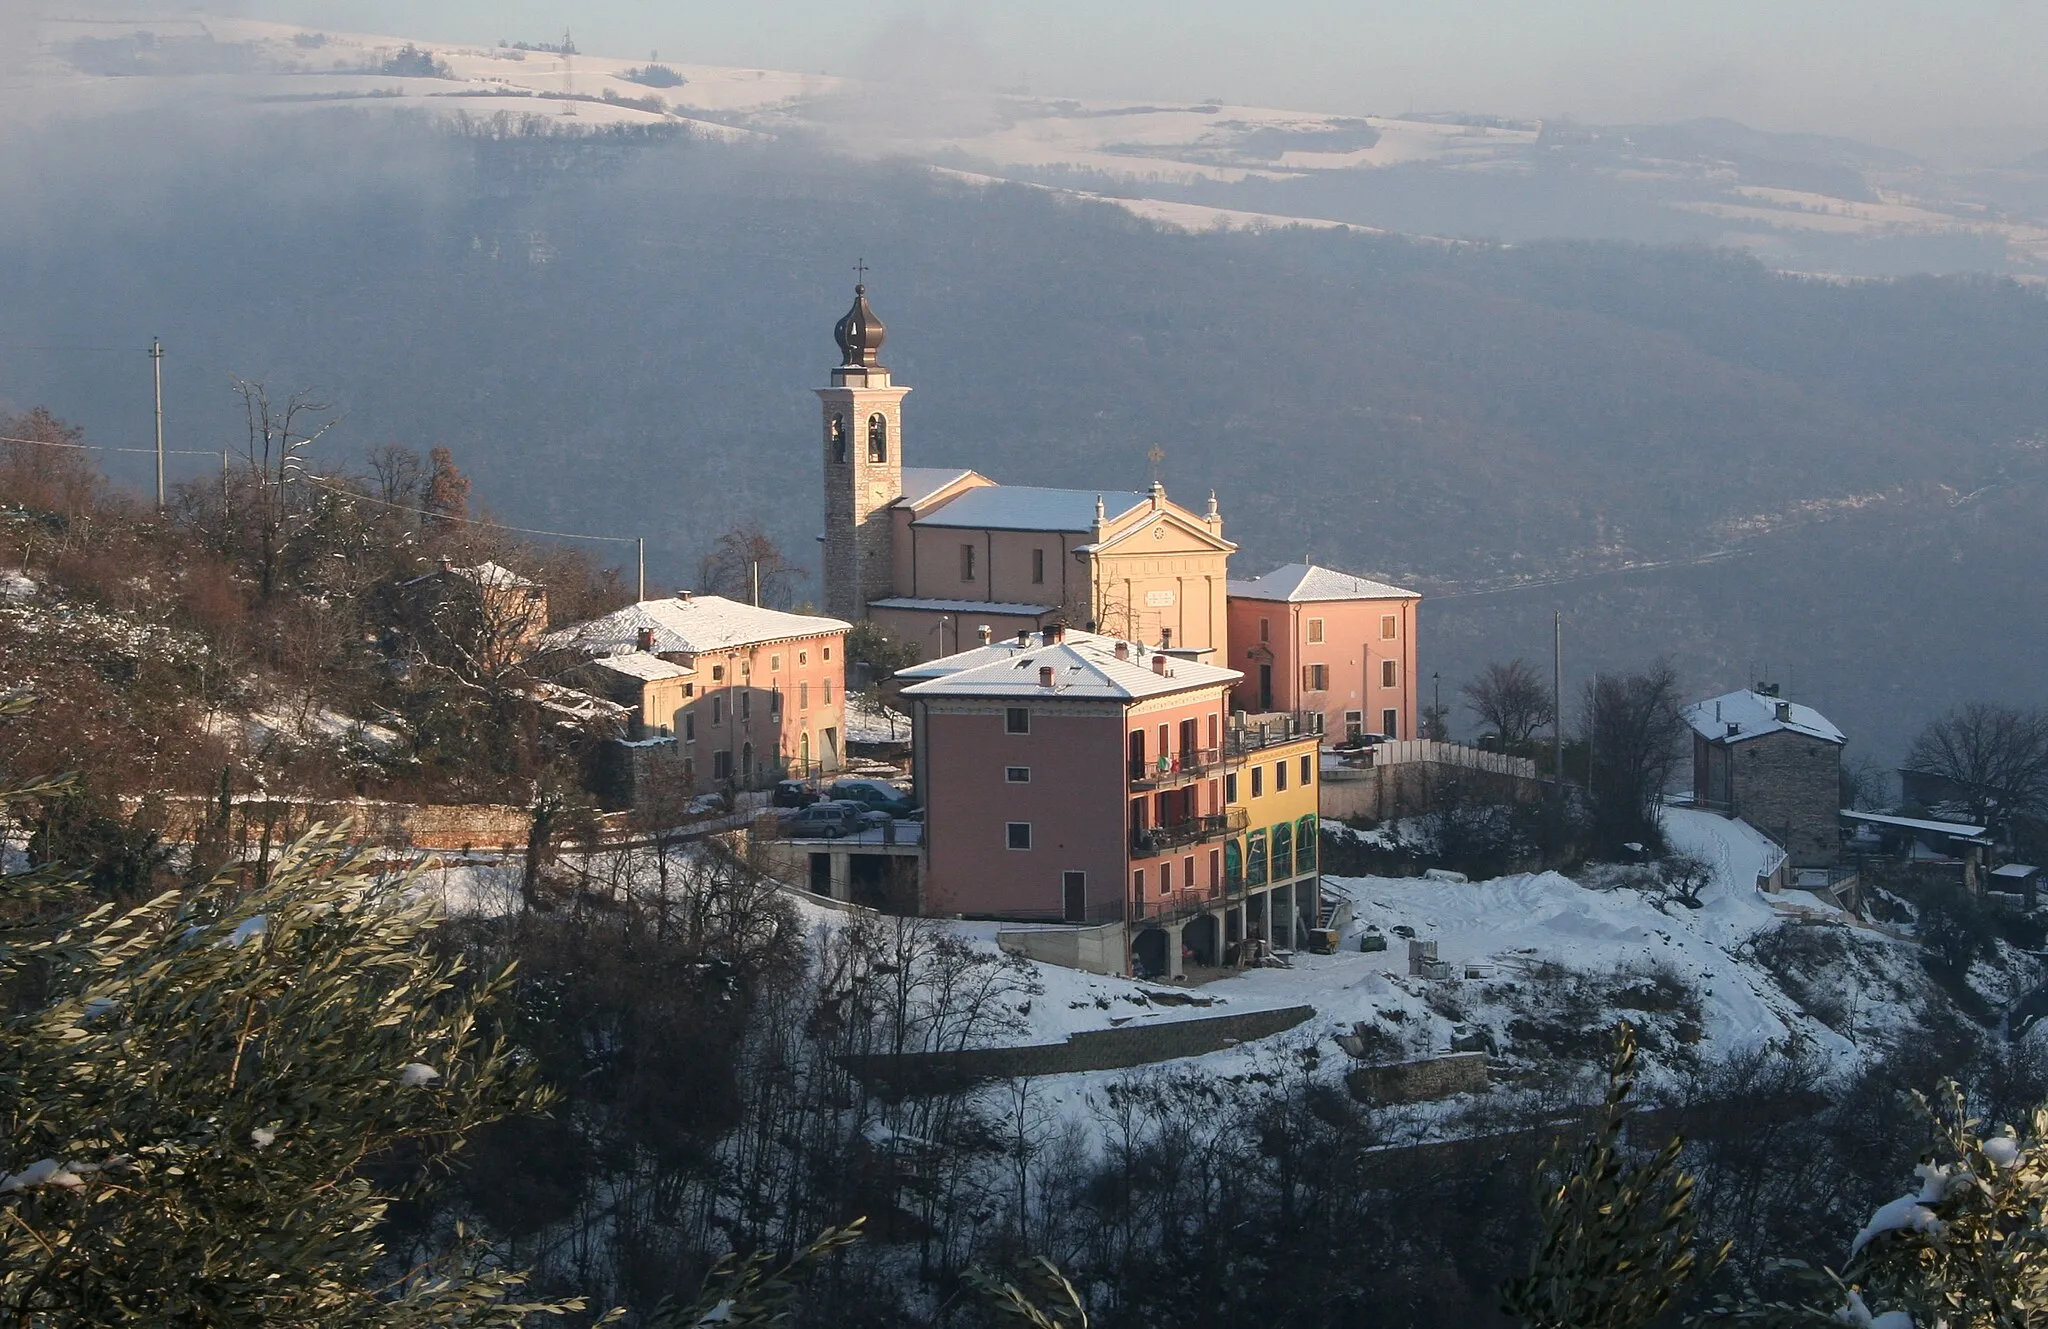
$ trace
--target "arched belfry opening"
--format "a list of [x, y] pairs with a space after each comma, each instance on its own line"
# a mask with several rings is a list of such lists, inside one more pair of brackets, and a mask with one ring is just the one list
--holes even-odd
[[836, 465], [844, 465], [848, 463], [848, 435], [846, 419], [843, 413], [834, 412], [830, 417], [828, 425], [828, 445], [831, 462]]
[[870, 416], [867, 425], [867, 460], [871, 463], [882, 463], [888, 461], [888, 422], [884, 415], [877, 413]]

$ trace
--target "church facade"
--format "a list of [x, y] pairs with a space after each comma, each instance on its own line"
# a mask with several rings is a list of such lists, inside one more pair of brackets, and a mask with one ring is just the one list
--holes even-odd
[[1059, 622], [1200, 659], [1221, 659], [1227, 641], [1228, 559], [1233, 551], [1213, 492], [1199, 513], [1171, 501], [1158, 481], [1142, 492], [1004, 486], [972, 470], [904, 466], [903, 402], [910, 389], [896, 384], [878, 356], [887, 332], [860, 288], [834, 332], [841, 356], [819, 396], [825, 496], [824, 583], [827, 613], [852, 622], [870, 618], [892, 637], [913, 644], [922, 660], [951, 654], [979, 639], [982, 628], [999, 637]]

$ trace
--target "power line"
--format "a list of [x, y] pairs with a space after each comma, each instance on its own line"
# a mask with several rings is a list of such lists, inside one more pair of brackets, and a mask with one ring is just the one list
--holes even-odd
[[453, 515], [408, 506], [362, 494], [313, 476], [306, 476], [308, 482], [354, 501], [367, 503], [439, 521], [448, 521], [546, 537], [638, 545], [640, 537], [619, 537], [518, 527], [498, 522]]
[[[92, 450], [155, 456], [157, 450], [153, 448], [126, 448], [7, 436], [0, 436], [0, 442], [80, 450]], [[166, 450], [166, 455], [198, 456], [216, 458], [224, 454], [218, 451], [181, 450]]]

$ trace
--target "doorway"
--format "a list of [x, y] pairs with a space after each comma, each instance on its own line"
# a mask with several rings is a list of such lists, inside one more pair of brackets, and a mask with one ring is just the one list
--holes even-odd
[[1259, 708], [1262, 713], [1273, 711], [1273, 670], [1271, 664], [1260, 664], [1259, 669]]

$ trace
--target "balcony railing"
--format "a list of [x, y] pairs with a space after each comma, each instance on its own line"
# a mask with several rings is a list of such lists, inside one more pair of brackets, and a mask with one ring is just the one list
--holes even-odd
[[1141, 857], [1163, 853], [1189, 845], [1226, 837], [1244, 831], [1248, 825], [1248, 811], [1243, 807], [1227, 809], [1224, 813], [1207, 815], [1154, 827], [1134, 828], [1132, 840], [1133, 853]]
[[1184, 749], [1170, 756], [1165, 754], [1150, 760], [1134, 760], [1129, 762], [1129, 777], [1132, 787], [1144, 789], [1165, 787], [1210, 776], [1229, 766], [1237, 765], [1239, 759], [1221, 748]]
[[1280, 744], [1320, 735], [1320, 714], [1311, 712], [1295, 713], [1273, 713], [1261, 716], [1257, 721], [1235, 726], [1227, 732], [1224, 752], [1230, 756], [1240, 756]]

